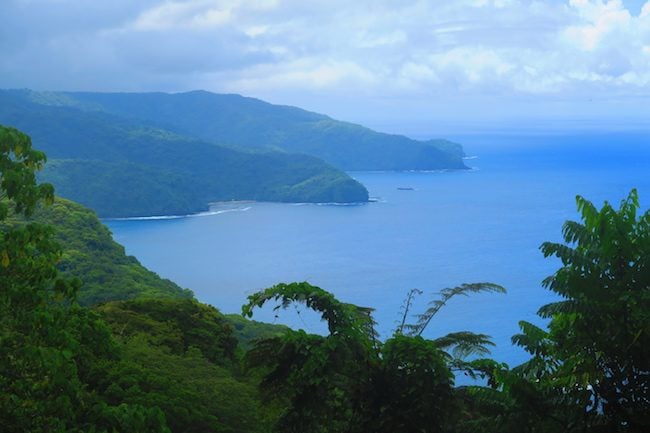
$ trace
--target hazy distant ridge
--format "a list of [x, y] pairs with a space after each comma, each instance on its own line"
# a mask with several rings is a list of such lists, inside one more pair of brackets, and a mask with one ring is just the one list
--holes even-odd
[[355, 124], [334, 120], [324, 115], [303, 110], [295, 107], [275, 105], [256, 99], [233, 94], [217, 94], [201, 91], [174, 94], [160, 93], [65, 93], [58, 96], [90, 109], [103, 110], [109, 113], [156, 123], [180, 134], [193, 136], [203, 140], [250, 148], [280, 149], [291, 152], [304, 153], [321, 158], [342, 170], [413, 170], [464, 169], [462, 146], [446, 140], [417, 141], [404, 136], [381, 133]]

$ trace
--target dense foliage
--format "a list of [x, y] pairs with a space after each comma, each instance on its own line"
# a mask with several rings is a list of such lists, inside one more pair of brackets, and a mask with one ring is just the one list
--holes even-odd
[[[633, 190], [617, 211], [607, 202], [599, 211], [593, 204], [581, 197], [577, 198], [578, 209], [581, 213], [582, 222], [569, 221], [564, 224], [563, 233], [566, 244], [546, 243], [541, 246], [544, 256], [559, 256], [563, 265], [555, 274], [544, 281], [545, 286], [562, 297], [561, 301], [543, 306], [539, 311], [540, 316], [551, 319], [547, 332], [522, 321], [523, 334], [514, 337], [514, 341], [528, 350], [534, 357], [522, 369], [523, 374], [534, 374], [555, 398], [549, 401], [558, 418], [564, 417], [565, 425], [579, 431], [587, 427], [592, 431], [626, 431], [641, 432], [650, 430], [650, 211], [637, 218], [638, 201], [637, 192]], [[573, 408], [573, 413], [567, 413], [567, 408]]]
[[59, 94], [43, 94], [27, 91], [0, 91], [0, 122], [10, 123], [29, 133], [40, 148], [47, 152], [52, 161], [39, 177], [44, 181], [52, 182], [57, 188], [58, 194], [92, 208], [102, 217], [184, 214], [206, 210], [210, 201], [245, 200], [296, 202], [366, 202], [369, 194], [364, 187], [345, 173], [314, 157], [277, 151], [254, 151], [223, 146], [188, 135], [172, 132], [157, 124], [149, 124], [137, 119], [122, 117], [87, 107]]
[[[63, 218], [61, 237], [77, 247], [84, 242], [95, 243], [108, 233], [92, 213], [68, 202], [56, 202], [53, 210], [36, 209], [40, 202], [52, 202], [52, 185], [36, 185], [34, 172], [45, 160], [44, 154], [32, 149], [29, 138], [15, 129], [0, 127], [0, 201], [3, 211], [0, 221], [0, 422], [3, 432], [250, 432], [264, 431], [270, 411], [260, 407], [255, 387], [239, 368], [232, 328], [218, 311], [189, 299], [134, 301], [102, 305], [95, 311], [80, 307], [76, 300], [81, 281], [77, 278], [67, 278], [59, 273], [56, 266], [64, 255], [54, 235], [54, 227], [26, 219], [35, 213], [35, 220]], [[79, 222], [81, 235], [64, 232], [71, 229], [69, 221]], [[112, 253], [117, 257], [124, 252], [118, 249]]]
[[490, 372], [492, 389], [469, 389], [467, 409], [473, 419], [466, 431], [497, 432], [648, 432], [650, 428], [650, 211], [637, 215], [639, 205], [637, 193], [633, 190], [617, 211], [607, 201], [600, 210], [580, 196], [576, 199], [583, 222], [567, 221], [563, 228], [564, 243], [544, 243], [541, 248], [545, 256], [555, 255], [561, 259], [563, 267], [544, 281], [544, 285], [563, 299], [541, 307], [538, 314], [550, 320], [547, 331], [527, 322], [520, 322], [522, 333], [513, 337], [513, 342], [527, 350], [532, 355], [529, 361], [511, 370], [499, 365]]
[[[444, 290], [411, 322], [413, 298], [421, 292], [412, 289], [405, 301], [401, 323], [387, 341], [377, 340], [371, 309], [343, 303], [326, 291], [306, 283], [280, 284], [251, 295], [242, 310], [245, 316], [273, 301], [279, 309], [298, 302], [319, 313], [329, 328], [325, 336], [223, 316], [218, 310], [191, 299], [191, 294], [155, 277], [126, 255], [92, 213], [68, 201], [54, 200], [51, 185], [36, 185], [35, 173], [45, 161], [44, 153], [32, 149], [29, 137], [12, 128], [0, 127], [0, 425], [3, 432], [462, 432], [620, 432], [641, 433], [650, 430], [650, 210], [638, 216], [639, 202], [634, 190], [617, 210], [607, 203], [600, 209], [578, 196], [582, 222], [568, 221], [563, 228], [565, 243], [544, 243], [542, 253], [559, 257], [563, 266], [543, 283], [562, 299], [541, 308], [539, 314], [550, 321], [546, 330], [524, 321], [513, 341], [532, 355], [526, 363], [512, 368], [489, 359], [490, 336], [461, 331], [431, 338], [424, 332], [439, 310], [455, 297], [482, 292], [504, 292], [503, 287], [488, 283], [466, 284]], [[78, 275], [93, 287], [93, 296], [122, 300], [97, 304], [91, 309], [78, 305], [85, 293]], [[486, 379], [486, 386], [455, 387], [455, 372]]]
[[[438, 432], [453, 419], [455, 404], [453, 396], [453, 370], [460, 364], [465, 371], [473, 371], [472, 362], [465, 362], [466, 356], [487, 353], [488, 337], [465, 332], [452, 333], [435, 340], [427, 340], [420, 335], [437, 311], [453, 296], [486, 291], [504, 292], [500, 286], [484, 283], [466, 285], [442, 291], [440, 300], [435, 299], [412, 327], [412, 335], [404, 335], [401, 328], [385, 342], [377, 341], [370, 309], [340, 302], [329, 292], [305, 283], [280, 284], [250, 296], [248, 304], [243, 307], [243, 314], [250, 316], [256, 307], [261, 307], [268, 302], [277, 301], [276, 309], [300, 302], [319, 313], [328, 326], [328, 336], [311, 335], [301, 331], [287, 331], [284, 335], [260, 340], [248, 354], [249, 364], [265, 371], [261, 384], [267, 398], [286, 402], [276, 427], [279, 431], [288, 432], [312, 431], [317, 432]], [[451, 355], [443, 349], [463, 347]]]
[[259, 340], [282, 336], [289, 329], [286, 325], [272, 324], [259, 322], [245, 318], [238, 314], [225, 314], [226, 319], [233, 328], [233, 334], [238, 342], [238, 347], [248, 350]]
[[107, 404], [93, 392], [96, 375], [101, 368], [99, 360], [110, 358], [110, 336], [105, 326], [93, 313], [77, 307], [74, 302], [79, 281], [59, 277], [55, 266], [61, 253], [57, 243], [53, 239], [51, 228], [37, 223], [16, 226], [5, 224], [6, 218], [15, 213], [23, 216], [31, 214], [38, 200], [52, 200], [52, 186], [46, 185], [36, 186], [34, 172], [45, 160], [45, 155], [32, 149], [30, 138], [14, 129], [0, 126], [0, 165], [1, 169], [0, 196], [2, 203], [0, 247], [0, 424], [5, 432], [112, 431], [164, 431], [164, 415], [158, 408], [146, 408], [139, 405]]
[[268, 411], [260, 406], [255, 385], [240, 369], [236, 352], [237, 343], [229, 322], [215, 308], [190, 300], [137, 300], [99, 305], [96, 310], [113, 331], [121, 359], [112, 365], [106, 378], [105, 396], [109, 402], [117, 401], [161, 408], [166, 415], [167, 423], [173, 432], [260, 432], [266, 430]]
[[123, 300], [137, 298], [193, 298], [191, 290], [181, 288], [170, 280], [163, 279], [141, 265], [135, 257], [126, 255], [123, 247], [114, 241], [108, 228], [104, 226], [92, 211], [74, 202], [57, 198], [52, 205], [37, 207], [28, 221], [51, 225], [54, 229], [54, 239], [63, 247], [57, 266], [64, 276], [79, 278], [83, 283], [77, 294], [77, 301], [82, 305], [89, 305], [112, 300]]

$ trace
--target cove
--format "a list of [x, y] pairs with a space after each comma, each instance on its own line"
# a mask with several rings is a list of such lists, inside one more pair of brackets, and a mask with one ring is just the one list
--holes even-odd
[[[510, 343], [510, 337], [517, 332], [519, 319], [542, 323], [536, 316], [537, 308], [554, 299], [540, 284], [561, 265], [555, 258], [544, 258], [538, 248], [545, 241], [560, 241], [562, 224], [569, 219], [578, 219], [574, 196], [581, 194], [599, 207], [605, 199], [616, 204], [637, 187], [644, 210], [650, 202], [650, 156], [648, 134], [614, 134], [595, 136], [463, 137], [467, 154], [476, 157], [465, 161], [473, 170], [438, 172], [356, 172], [350, 174], [366, 186], [376, 202], [347, 206], [331, 205], [256, 203], [219, 203], [203, 216], [170, 219], [105, 221], [118, 241], [150, 269], [194, 291], [200, 301], [212, 304], [225, 313], [238, 313], [248, 294], [280, 282], [307, 281], [334, 293], [342, 301], [375, 308], [375, 316], [381, 336], [388, 336], [400, 318], [400, 307], [408, 290], [415, 287], [425, 292], [414, 304], [413, 313], [422, 311], [439, 290], [466, 282], [493, 282], [507, 287], [508, 295], [484, 294], [452, 300], [434, 319], [425, 334], [431, 337], [454, 331], [467, 330], [489, 334], [497, 344], [492, 357], [514, 366], [528, 357]], [[278, 315], [269, 309], [256, 314], [254, 319], [287, 324], [318, 333], [325, 329], [314, 314], [300, 307]]]

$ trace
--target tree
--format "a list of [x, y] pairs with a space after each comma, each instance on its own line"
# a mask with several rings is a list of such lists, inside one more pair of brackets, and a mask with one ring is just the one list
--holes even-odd
[[[468, 357], [475, 356], [485, 356], [490, 353], [489, 346], [494, 346], [489, 335], [463, 331], [450, 333], [434, 339], [432, 343], [443, 352], [447, 363], [453, 371], [462, 371], [471, 376], [482, 375], [483, 366], [479, 360], [467, 361]], [[459, 296], [467, 296], [473, 293], [489, 292], [494, 293], [506, 293], [505, 287], [492, 283], [467, 283], [451, 288], [445, 288], [439, 292], [439, 297], [430, 301], [428, 307], [423, 313], [416, 315], [417, 320], [413, 325], [406, 322], [409, 313], [415, 296], [423, 293], [417, 289], [410, 290], [403, 306], [403, 315], [401, 323], [395, 331], [395, 335], [421, 336], [428, 327], [435, 316], [452, 298]]]
[[260, 405], [256, 383], [242, 373], [236, 348], [237, 344], [228, 320], [216, 308], [186, 299], [144, 299], [105, 303], [94, 308], [111, 328], [120, 354], [119, 359], [111, 364], [108, 375], [104, 378], [103, 397], [110, 403], [139, 404], [146, 407], [156, 406], [164, 410], [171, 432], [220, 432], [254, 433], [267, 431], [266, 410]]
[[616, 211], [607, 201], [599, 211], [591, 202], [579, 196], [576, 203], [583, 222], [567, 221], [563, 228], [564, 244], [547, 242], [540, 247], [546, 257], [558, 256], [563, 265], [555, 274], [544, 281], [543, 285], [563, 298], [540, 308], [539, 315], [550, 320], [547, 332], [527, 322], [520, 322], [523, 333], [512, 340], [529, 351], [534, 357], [519, 369], [522, 376], [535, 381], [535, 388], [547, 396], [547, 401], [554, 403], [556, 413], [562, 412], [565, 431], [588, 429], [595, 431], [645, 432], [650, 430], [650, 210], [638, 216], [639, 203], [636, 189], [632, 191]]
[[370, 309], [340, 302], [331, 294], [306, 282], [277, 285], [252, 295], [243, 309], [244, 316], [252, 316], [253, 309], [273, 300], [279, 302], [276, 309], [298, 302], [318, 312], [328, 325], [329, 334], [325, 336], [307, 334], [303, 331], [288, 330], [285, 335], [259, 341], [249, 353], [249, 365], [262, 369], [264, 376], [261, 385], [267, 396], [283, 402], [284, 408], [277, 423], [278, 431], [289, 432], [311, 431], [316, 432], [436, 432], [441, 430], [452, 414], [454, 405], [453, 393], [454, 377], [451, 369], [458, 367], [466, 371], [473, 371], [470, 363], [463, 360], [466, 355], [487, 353], [488, 336], [466, 332], [455, 333], [433, 340], [424, 339], [421, 335], [437, 312], [454, 296], [483, 291], [503, 292], [503, 287], [487, 283], [469, 284], [441, 291], [441, 300], [434, 300], [414, 325], [407, 325], [406, 320], [415, 291], [409, 292], [402, 322], [393, 336], [384, 342], [378, 342]]
[[[14, 207], [15, 212], [19, 213], [30, 214], [38, 202], [42, 200], [50, 203], [53, 199], [53, 187], [49, 184], [36, 185], [35, 170], [41, 170], [46, 160], [45, 153], [32, 149], [31, 141], [29, 137], [14, 128], [0, 126], [0, 221], [6, 219], [10, 209], [10, 205]], [[5, 254], [2, 261], [6, 263]]]
[[285, 307], [294, 302], [302, 303], [320, 314], [328, 325], [329, 335], [324, 336], [308, 334], [303, 331], [288, 330], [283, 336], [265, 339], [257, 342], [255, 346], [248, 354], [249, 366], [260, 368], [265, 372], [261, 385], [266, 399], [280, 401], [283, 408], [277, 423], [278, 430], [285, 432], [327, 432], [360, 431], [365, 419], [367, 386], [376, 357], [371, 310], [340, 302], [330, 293], [304, 282], [303, 283], [280, 284], [249, 296], [249, 303], [243, 307], [243, 315], [250, 317], [254, 308], [259, 307], [272, 300], [281, 301], [276, 308]]
[[80, 281], [61, 278], [57, 273], [56, 264], [60, 256], [60, 248], [53, 240], [51, 227], [15, 220], [29, 215], [40, 202], [52, 202], [53, 190], [51, 184], [37, 185], [35, 175], [45, 161], [45, 154], [32, 149], [29, 137], [15, 129], [0, 126], [0, 424], [4, 432], [127, 431], [166, 431], [164, 416], [160, 410], [133, 405], [108, 406], [92, 392], [99, 359], [111, 357], [111, 342], [107, 327], [92, 313], [74, 304]]

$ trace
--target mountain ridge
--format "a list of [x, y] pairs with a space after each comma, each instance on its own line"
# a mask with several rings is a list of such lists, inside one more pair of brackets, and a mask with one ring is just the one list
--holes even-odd
[[40, 177], [41, 181], [52, 182], [60, 195], [93, 208], [101, 217], [128, 217], [194, 213], [206, 210], [210, 201], [247, 200], [291, 202], [367, 202], [368, 194], [364, 187], [345, 173], [312, 156], [220, 146], [107, 112], [77, 108], [75, 101], [58, 92], [43, 93], [24, 91], [0, 91], [0, 123], [14, 126], [28, 133], [36, 146], [45, 152], [52, 159]]
[[82, 102], [110, 113], [124, 115], [142, 120], [160, 122], [176, 132], [188, 133], [207, 141], [231, 144], [239, 147], [280, 149], [291, 152], [304, 153], [318, 157], [343, 170], [353, 171], [374, 170], [410, 170], [467, 169], [462, 160], [464, 154], [460, 145], [444, 139], [422, 141], [414, 140], [402, 135], [382, 133], [354, 123], [336, 120], [326, 115], [309, 111], [289, 105], [277, 105], [258, 99], [235, 94], [220, 94], [198, 90], [189, 92], [171, 93], [158, 92], [148, 93], [131, 93], [63, 92], [78, 103]]
[[43, 149], [51, 160], [39, 177], [41, 181], [52, 182], [61, 196], [81, 203], [94, 209], [100, 217], [134, 217], [189, 214], [208, 210], [209, 202], [239, 200], [290, 202], [315, 202], [362, 203], [368, 201], [368, 190], [343, 171], [464, 169], [462, 146], [446, 140], [417, 141], [401, 135], [380, 133], [356, 124], [334, 120], [328, 116], [285, 105], [276, 105], [257, 99], [235, 94], [215, 94], [204, 90], [170, 94], [162, 92], [144, 93], [46, 92], [20, 89], [16, 90], [0, 90], [0, 123], [14, 126], [28, 133], [37, 147]]

